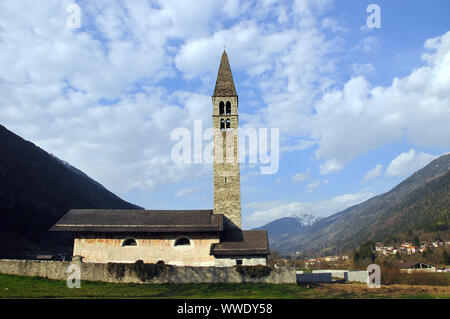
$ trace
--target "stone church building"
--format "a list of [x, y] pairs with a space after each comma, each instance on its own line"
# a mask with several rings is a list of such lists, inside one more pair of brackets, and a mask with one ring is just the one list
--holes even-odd
[[242, 230], [240, 191], [240, 172], [238, 152], [238, 99], [231, 70], [226, 52], [223, 51], [212, 101], [213, 110], [212, 117], [214, 132], [213, 193], [214, 201], [213, 210], [111, 210], [73, 209], [64, 215], [50, 231], [61, 231], [72, 232], [74, 236], [73, 256], [82, 256], [84, 262], [103, 263], [111, 262], [132, 263], [140, 259], [147, 263], [162, 263], [181, 266], [205, 266], [266, 265], [269, 252], [269, 245], [266, 231], [248, 231]]

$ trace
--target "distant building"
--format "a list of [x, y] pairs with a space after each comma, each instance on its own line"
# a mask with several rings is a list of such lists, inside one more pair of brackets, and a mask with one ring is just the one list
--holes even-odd
[[441, 241], [436, 241], [432, 243], [433, 247], [440, 247], [444, 246], [444, 243]]
[[269, 245], [266, 231], [243, 231], [241, 226], [240, 175], [238, 149], [238, 99], [227, 55], [224, 50], [221, 60], [212, 101], [213, 107], [212, 118], [215, 131], [214, 137], [213, 190], [214, 201], [212, 210], [91, 210], [71, 209], [50, 231], [65, 231], [74, 233], [74, 250], [73, 255], [82, 256], [85, 262], [104, 263], [112, 262], [123, 263], [132, 263], [140, 259], [147, 263], [162, 263], [183, 266], [209, 266], [266, 265], [269, 252]]

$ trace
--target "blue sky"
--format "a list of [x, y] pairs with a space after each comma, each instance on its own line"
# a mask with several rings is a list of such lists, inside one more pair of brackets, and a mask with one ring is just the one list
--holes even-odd
[[[271, 175], [261, 175], [259, 165], [241, 165], [241, 193], [244, 228], [256, 227], [277, 218], [307, 213], [319, 216], [326, 216], [388, 190], [416, 170], [450, 149], [450, 23], [448, 17], [450, 1], [352, 1], [312, 0], [286, 1], [215, 1], [199, 0], [194, 3], [182, 1], [76, 1], [81, 10], [81, 28], [69, 28], [66, 22], [70, 14], [67, 10], [72, 1], [16, 1], [0, 3], [0, 123], [13, 131], [80, 169], [123, 198], [149, 209], [179, 209], [212, 208], [212, 166], [205, 164], [177, 164], [169, 157], [175, 142], [170, 139], [171, 132], [180, 126], [192, 129], [194, 120], [202, 120], [205, 127], [211, 123], [211, 98], [221, 54], [226, 45], [239, 97], [240, 123], [242, 127], [280, 128], [280, 171]], [[368, 4], [377, 4], [381, 10], [381, 28], [370, 29], [366, 25]]]

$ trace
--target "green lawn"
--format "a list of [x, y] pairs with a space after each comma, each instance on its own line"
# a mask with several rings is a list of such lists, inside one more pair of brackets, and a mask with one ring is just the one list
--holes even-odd
[[297, 285], [248, 284], [160, 284], [156, 285], [136, 284], [116, 284], [110, 283], [82, 281], [80, 289], [69, 289], [64, 281], [51, 280], [35, 277], [25, 277], [0, 274], [0, 298], [298, 298], [308, 289]]
[[165, 298], [212, 298], [216, 299], [251, 298], [249, 299], [268, 298], [276, 299], [281, 298], [406, 298], [450, 298], [450, 295], [434, 295], [426, 293], [407, 295], [393, 295], [381, 293], [373, 294], [353, 292], [336, 291], [336, 293], [330, 293], [330, 288], [324, 289], [322, 287], [308, 288], [297, 285], [255, 284], [163, 284], [159, 285], [121, 284], [82, 281], [80, 289], [68, 289], [65, 282], [34, 277], [25, 277], [0, 274], [0, 298]]

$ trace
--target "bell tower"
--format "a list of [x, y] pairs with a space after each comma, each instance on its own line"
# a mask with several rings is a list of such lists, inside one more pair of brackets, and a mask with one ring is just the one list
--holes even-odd
[[214, 134], [214, 144], [213, 181], [214, 213], [224, 215], [224, 227], [228, 229], [242, 229], [240, 193], [240, 171], [238, 151], [239, 146], [238, 129], [238, 99], [231, 70], [226, 51], [222, 54], [213, 97], [212, 95], [213, 111], [212, 115]]

